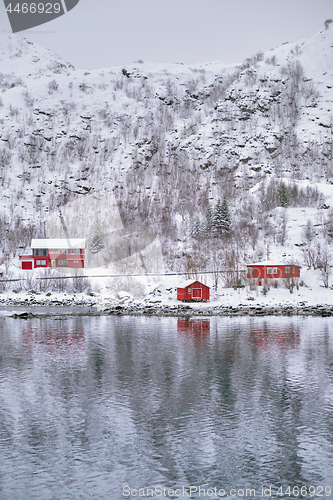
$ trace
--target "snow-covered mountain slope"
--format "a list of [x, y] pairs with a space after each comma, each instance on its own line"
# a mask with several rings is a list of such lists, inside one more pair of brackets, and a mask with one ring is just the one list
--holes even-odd
[[[324, 199], [318, 192], [292, 194], [291, 189], [306, 179], [326, 185], [329, 191], [333, 180], [332, 146], [333, 56], [333, 27], [306, 40], [283, 45], [264, 54], [259, 53], [239, 65], [228, 65], [218, 62], [196, 65], [134, 63], [130, 66], [95, 70], [77, 70], [57, 56], [17, 35], [0, 35], [0, 168], [1, 200], [0, 227], [5, 235], [2, 252], [9, 253], [29, 244], [30, 235], [40, 231], [49, 214], [68, 202], [92, 192], [110, 188], [114, 192], [124, 224], [146, 224], [158, 230], [164, 240], [164, 250], [175, 267], [193, 248], [190, 235], [196, 217], [203, 224], [209, 204], [213, 210], [219, 198], [227, 197], [233, 217], [233, 225], [245, 233], [252, 224], [258, 227], [261, 245], [276, 239], [265, 228], [266, 216], [278, 203], [268, 190], [279, 186], [281, 179], [290, 184], [290, 204], [296, 206], [310, 204], [312, 208], [323, 205]], [[256, 194], [249, 190], [254, 186], [260, 186]], [[244, 249], [249, 244], [244, 236]]]
[[37, 75], [46, 74], [50, 76], [53, 74], [68, 73], [74, 69], [74, 67], [60, 58], [49, 50], [34, 44], [28, 41], [23, 37], [19, 35], [5, 35], [0, 33], [0, 71], [3, 75], [14, 74], [17, 78], [24, 77], [29, 77]]

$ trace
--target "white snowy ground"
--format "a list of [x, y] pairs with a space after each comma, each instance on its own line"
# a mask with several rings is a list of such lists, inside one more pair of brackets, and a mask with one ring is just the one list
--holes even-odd
[[[148, 287], [152, 290], [143, 297], [135, 298], [128, 292], [113, 293], [108, 286], [108, 278], [94, 278], [92, 285], [96, 289], [94, 285], [98, 283], [98, 291], [93, 291], [91, 295], [80, 293], [75, 294], [54, 292], [50, 294], [42, 293], [34, 294], [22, 291], [18, 293], [11, 291], [0, 293], [0, 304], [23, 303], [28, 306], [30, 303], [48, 305], [61, 305], [58, 303], [77, 305], [96, 305], [99, 311], [118, 304], [138, 306], [142, 305], [155, 304], [161, 306], [176, 306], [182, 304], [177, 298], [176, 289], [181, 277], [176, 276], [164, 277], [159, 285], [154, 284]], [[249, 286], [237, 289], [219, 287], [216, 293], [211, 287], [211, 299], [206, 303], [187, 303], [191, 308], [203, 310], [217, 306], [247, 306], [262, 305], [276, 307], [290, 305], [306, 306], [325, 305], [333, 305], [333, 287], [325, 288], [321, 283], [321, 279], [317, 271], [303, 270], [301, 279], [305, 284], [297, 289], [292, 294], [282, 285], [277, 288], [271, 287], [265, 297], [262, 292], [262, 287], [258, 287], [257, 290], [250, 290]], [[95, 275], [101, 270], [94, 270]]]

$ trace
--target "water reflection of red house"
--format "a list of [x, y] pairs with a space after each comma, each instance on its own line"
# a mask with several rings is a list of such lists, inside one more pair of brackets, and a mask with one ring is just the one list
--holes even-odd
[[210, 319], [177, 319], [177, 329], [178, 333], [187, 334], [191, 334], [198, 337], [208, 335], [210, 332]]
[[73, 355], [79, 353], [81, 354], [85, 352], [85, 337], [83, 328], [72, 328], [65, 330], [54, 327], [50, 327], [44, 330], [37, 329], [28, 325], [22, 329], [22, 337], [25, 344], [40, 344], [48, 346], [48, 351], [53, 352], [66, 349], [66, 352]]
[[262, 349], [266, 349], [270, 347], [275, 346], [282, 348], [287, 347], [294, 348], [300, 344], [300, 328], [297, 326], [291, 325], [288, 327], [282, 327], [278, 329], [274, 328], [255, 328], [249, 332], [255, 344]]

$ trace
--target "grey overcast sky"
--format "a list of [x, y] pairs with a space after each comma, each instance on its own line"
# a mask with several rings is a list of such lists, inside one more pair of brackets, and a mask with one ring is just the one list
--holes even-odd
[[[39, 44], [57, 53], [78, 68], [99, 68], [130, 64], [139, 59], [149, 62], [176, 62], [193, 63], [219, 60], [228, 63], [237, 63], [261, 50], [266, 51], [288, 41], [295, 41], [310, 37], [324, 28], [324, 21], [329, 18], [333, 18], [333, 0], [80, 0], [79, 4], [69, 12], [57, 19], [41, 26], [18, 33], [31, 41]], [[11, 34], [11, 29], [5, 10], [4, 3], [0, 0], [0, 28]]]

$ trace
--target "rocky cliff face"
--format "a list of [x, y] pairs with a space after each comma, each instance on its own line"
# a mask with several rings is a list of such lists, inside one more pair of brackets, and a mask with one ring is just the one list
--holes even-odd
[[13, 252], [29, 244], [30, 235], [43, 231], [43, 224], [50, 214], [67, 203], [93, 192], [108, 189], [113, 191], [125, 226], [129, 224], [146, 224], [159, 231], [163, 239], [166, 252], [189, 236], [194, 219], [202, 220], [209, 205], [214, 206], [219, 198], [227, 197], [235, 222], [242, 218], [259, 221], [258, 210], [250, 215], [247, 204], [258, 201], [251, 189], [264, 181], [286, 179], [296, 183], [302, 180], [331, 182], [333, 178], [332, 148], [333, 54], [333, 29], [328, 29], [307, 40], [283, 45], [265, 54], [260, 52], [240, 65], [227, 66], [222, 63], [210, 63], [195, 66], [136, 63], [131, 66], [105, 69], [99, 71], [77, 70], [57, 56], [17, 35], [2, 35], [0, 40], [0, 175], [2, 208], [0, 215], [0, 226], [5, 236], [3, 243], [3, 253]]

